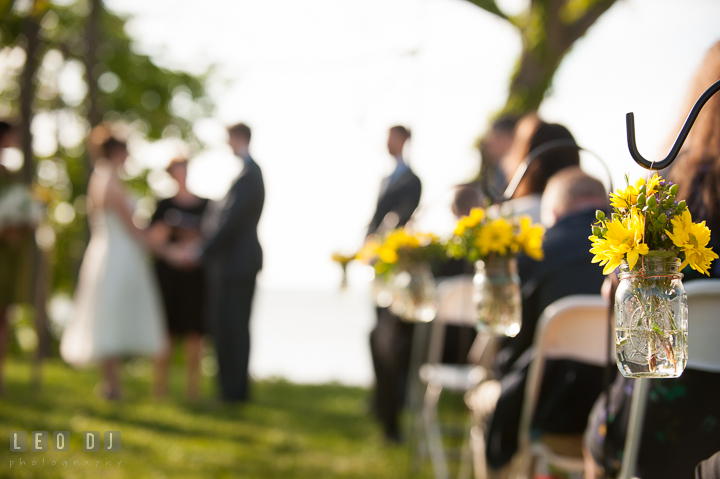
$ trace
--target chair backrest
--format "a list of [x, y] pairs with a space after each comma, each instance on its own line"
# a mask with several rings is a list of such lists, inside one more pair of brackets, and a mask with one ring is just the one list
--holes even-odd
[[546, 359], [568, 359], [599, 366], [605, 366], [611, 353], [607, 351], [608, 343], [608, 302], [598, 295], [572, 295], [556, 301], [546, 308], [539, 321], [535, 339], [536, 358], [542, 355]]
[[608, 362], [608, 303], [599, 295], [572, 295], [556, 301], [546, 308], [539, 320], [536, 330], [534, 344], [535, 355], [528, 372], [519, 431], [520, 449], [523, 463], [529, 463], [530, 447], [530, 429], [542, 382], [544, 370], [544, 364], [547, 359], [567, 359], [604, 367]]
[[[688, 362], [686, 368], [709, 372], [720, 373], [720, 349], [717, 345], [720, 334], [720, 279], [703, 279], [689, 282], [685, 285], [688, 303]], [[618, 479], [627, 479], [631, 478], [635, 470], [641, 442], [642, 431], [645, 415], [646, 402], [650, 384], [648, 379], [635, 380], [627, 431], [622, 467]]]
[[467, 325], [473, 326], [477, 319], [477, 315], [473, 300], [473, 277], [470, 275], [458, 275], [443, 280], [438, 283], [437, 288], [438, 309], [436, 317], [436, 321], [448, 324]]
[[685, 285], [688, 302], [688, 361], [687, 368], [710, 372], [720, 372], [720, 348], [718, 344], [720, 337], [720, 279], [703, 279], [689, 282]]
[[439, 281], [437, 287], [438, 310], [432, 326], [430, 343], [428, 351], [428, 363], [439, 363], [442, 357], [445, 340], [445, 327], [449, 324], [474, 326], [477, 316], [473, 301], [473, 277], [469, 275], [458, 275]]

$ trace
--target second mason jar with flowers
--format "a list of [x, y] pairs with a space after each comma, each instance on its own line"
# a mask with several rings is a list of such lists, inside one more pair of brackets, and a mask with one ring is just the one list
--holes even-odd
[[473, 280], [474, 289], [473, 294], [473, 299], [477, 309], [477, 319], [476, 328], [479, 333], [487, 333], [493, 335], [503, 335], [513, 337], [519, 333], [522, 322], [522, 316], [520, 282], [517, 270], [517, 263], [514, 257], [493, 255], [483, 260], [478, 260], [475, 265], [476, 271]]
[[403, 320], [409, 322], [431, 322], [437, 313], [438, 305], [436, 296], [435, 281], [430, 268], [430, 261], [445, 258], [444, 249], [433, 234], [413, 233], [403, 228], [398, 228], [382, 238], [376, 237], [370, 239], [356, 257], [373, 266], [375, 273], [374, 287], [376, 304], [381, 307], [389, 307], [392, 312]]
[[478, 332], [494, 335], [514, 337], [520, 332], [522, 316], [520, 286], [515, 256], [519, 251], [536, 260], [541, 260], [543, 256], [542, 243], [545, 229], [538, 224], [533, 225], [530, 217], [514, 218], [489, 218], [484, 209], [472, 209], [470, 215], [460, 219], [455, 231], [455, 235], [449, 244], [449, 248], [453, 256], [463, 258], [475, 263], [474, 290], [474, 301], [477, 312], [477, 320], [476, 327]]

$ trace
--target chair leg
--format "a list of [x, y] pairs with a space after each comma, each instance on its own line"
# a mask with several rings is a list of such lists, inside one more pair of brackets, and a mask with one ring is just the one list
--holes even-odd
[[405, 403], [409, 412], [409, 418], [404, 429], [410, 445], [411, 451], [410, 467], [413, 474], [419, 471], [427, 454], [427, 446], [424, 439], [424, 426], [422, 416], [423, 400], [423, 384], [420, 380], [419, 373], [420, 368], [426, 360], [427, 352], [427, 346], [430, 330], [430, 324], [419, 323], [414, 325], [411, 345]]
[[424, 462], [428, 455], [428, 447], [426, 437], [426, 430], [422, 411], [410, 410], [410, 426], [411, 434], [409, 438], [409, 442], [411, 453], [411, 472], [413, 476], [418, 474]]
[[476, 425], [471, 428], [470, 435], [470, 445], [472, 452], [474, 474], [476, 479], [487, 479], [487, 470], [485, 454], [485, 447], [484, 436], [482, 430], [479, 426]]
[[428, 448], [436, 479], [448, 479], [449, 475], [444, 450], [441, 431], [438, 419], [438, 402], [443, 387], [429, 382], [426, 392], [423, 410], [423, 418], [427, 439]]
[[458, 479], [471, 479], [472, 474], [473, 454], [471, 446], [472, 438], [472, 417], [469, 415], [466, 426], [461, 451], [460, 462], [458, 474]]

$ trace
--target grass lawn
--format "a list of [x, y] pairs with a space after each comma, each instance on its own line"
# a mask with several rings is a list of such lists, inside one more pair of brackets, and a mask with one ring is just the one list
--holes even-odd
[[[0, 400], [0, 461], [0, 478], [284, 478], [410, 478], [410, 447], [385, 445], [378, 425], [368, 413], [369, 390], [336, 385], [295, 385], [282, 380], [254, 383], [252, 402], [246, 405], [224, 405], [213, 400], [213, 378], [204, 378], [202, 401], [194, 405], [183, 399], [183, 370], [175, 365], [171, 377], [171, 398], [157, 402], [149, 396], [150, 375], [124, 375], [124, 399], [116, 403], [98, 399], [92, 391], [100, 379], [97, 369], [75, 371], [56, 359], [45, 363], [43, 389], [36, 393], [30, 385], [30, 362], [12, 359], [6, 366], [6, 394]], [[70, 452], [9, 452], [10, 431], [50, 431], [70, 431]], [[122, 450], [118, 452], [82, 452], [82, 431], [121, 431]], [[459, 398], [450, 397], [444, 409], [456, 410], [455, 417], [462, 417]], [[413, 477], [433, 477], [427, 463], [421, 472]]]

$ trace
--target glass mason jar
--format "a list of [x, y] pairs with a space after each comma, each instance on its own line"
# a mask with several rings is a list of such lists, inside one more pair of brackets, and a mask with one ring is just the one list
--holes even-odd
[[376, 274], [371, 284], [371, 295], [375, 303], [378, 307], [385, 308], [389, 307], [393, 300], [391, 285], [394, 280], [391, 275], [384, 276], [382, 275]]
[[639, 259], [632, 271], [624, 260], [621, 266], [619, 277], [620, 283], [616, 293], [615, 312], [616, 359], [619, 370], [626, 377], [676, 378], [680, 376], [684, 370], [687, 360], [687, 339], [688, 317], [687, 297], [681, 279], [684, 275], [678, 271], [680, 260], [676, 258], [665, 258], [644, 256]]
[[513, 337], [519, 333], [522, 321], [520, 282], [517, 272], [517, 263], [514, 257], [496, 255], [476, 262], [476, 272], [473, 279], [474, 287], [474, 293], [473, 297], [477, 312], [477, 319], [476, 328], [479, 333]]
[[409, 266], [393, 276], [392, 285], [393, 299], [389, 309], [407, 322], [429, 322], [434, 319], [438, 309], [435, 280], [428, 264], [424, 263], [418, 263]]

